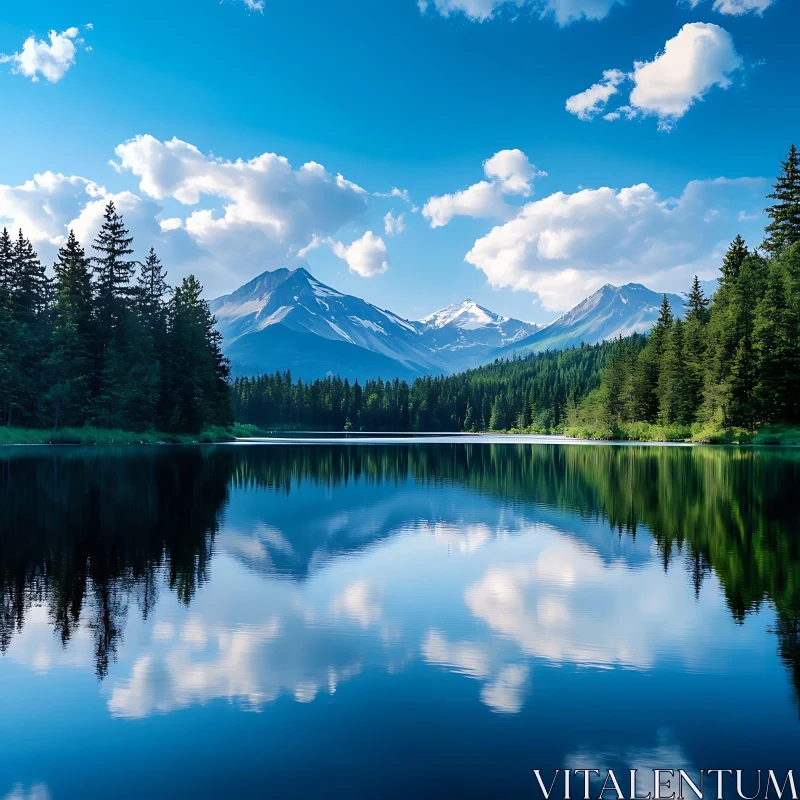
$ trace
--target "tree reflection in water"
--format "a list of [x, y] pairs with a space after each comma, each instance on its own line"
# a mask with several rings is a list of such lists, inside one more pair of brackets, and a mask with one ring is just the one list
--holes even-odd
[[[775, 607], [779, 655], [791, 673], [796, 695], [800, 694], [800, 512], [794, 498], [800, 488], [800, 454], [795, 450], [537, 445], [423, 444], [419, 445], [114, 448], [8, 448], [0, 454], [0, 650], [4, 653], [33, 605], [45, 605], [54, 631], [66, 648], [82, 619], [92, 633], [96, 674], [102, 680], [116, 654], [131, 607], [146, 619], [158, 601], [158, 587], [165, 583], [187, 606], [208, 576], [215, 540], [231, 491], [238, 488], [285, 494], [308, 482], [334, 489], [351, 485], [415, 483], [421, 487], [450, 483], [496, 497], [500, 502], [553, 508], [585, 518], [602, 519], [622, 537], [653, 536], [665, 570], [678, 561], [698, 596], [705, 578], [713, 570], [720, 582], [731, 615], [740, 622], [767, 602]], [[392, 532], [379, 528], [369, 542], [344, 530], [322, 544], [301, 525], [291, 531], [293, 560], [283, 570], [298, 581], [307, 577], [321, 546], [330, 558], [359, 549]]]

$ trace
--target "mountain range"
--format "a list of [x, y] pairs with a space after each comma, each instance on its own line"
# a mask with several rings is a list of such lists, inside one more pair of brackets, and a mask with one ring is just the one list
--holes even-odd
[[[501, 316], [470, 300], [454, 304], [413, 322], [354, 296], [343, 294], [317, 280], [305, 267], [290, 270], [284, 268], [264, 273], [230, 294], [214, 300], [211, 304], [234, 375], [245, 376], [291, 369], [292, 375], [308, 381], [334, 373], [352, 380], [374, 378], [412, 380], [423, 375], [450, 374], [502, 358], [596, 342], [649, 330], [657, 319], [662, 296], [637, 283], [618, 287], [606, 285], [547, 327]], [[674, 311], [681, 312], [683, 300], [677, 295], [668, 295]]]

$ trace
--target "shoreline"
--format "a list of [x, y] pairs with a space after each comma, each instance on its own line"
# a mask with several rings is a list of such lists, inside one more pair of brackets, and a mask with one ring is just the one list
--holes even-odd
[[751, 433], [722, 431], [706, 440], [700, 437], [691, 439], [627, 438], [623, 437], [582, 435], [573, 429], [568, 433], [533, 433], [518, 431], [477, 432], [329, 431], [296, 430], [292, 431], [268, 431], [249, 425], [235, 425], [230, 428], [211, 428], [196, 434], [179, 434], [154, 431], [134, 432], [87, 427], [78, 429], [63, 428], [57, 431], [15, 428], [0, 428], [0, 447], [39, 446], [112, 446], [230, 444], [243, 445], [406, 444], [443, 443], [588, 445], [689, 447], [693, 446], [784, 447], [800, 447], [800, 429], [771, 430], [765, 429]]
[[136, 432], [113, 429], [94, 428], [90, 426], [79, 428], [64, 428], [57, 430], [49, 430], [25, 428], [0, 428], [0, 446], [124, 446], [147, 445], [174, 445], [231, 443], [244, 436], [252, 436], [265, 433], [255, 426], [237, 424], [228, 428], [212, 427], [195, 434], [170, 433], [158, 431], [146, 431]]

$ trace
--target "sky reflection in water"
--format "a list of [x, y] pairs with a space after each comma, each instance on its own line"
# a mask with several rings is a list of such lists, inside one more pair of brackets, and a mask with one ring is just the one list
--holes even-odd
[[592, 447], [397, 444], [384, 448], [263, 447], [123, 452], [18, 450], [0, 462], [5, 509], [0, 530], [4, 656], [0, 662], [0, 795], [71, 797], [104, 796], [260, 794], [267, 785], [277, 796], [398, 795], [437, 784], [442, 794], [533, 793], [530, 770], [580, 765], [790, 767], [800, 741], [795, 692], [797, 613], [791, 578], [796, 572], [795, 520], [780, 499], [800, 476], [800, 459], [793, 453]]

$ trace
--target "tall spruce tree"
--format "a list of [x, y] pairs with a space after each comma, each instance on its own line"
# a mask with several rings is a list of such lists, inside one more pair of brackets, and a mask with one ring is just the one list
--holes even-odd
[[785, 275], [779, 263], [772, 262], [767, 277], [765, 291], [757, 309], [754, 332], [758, 376], [755, 389], [759, 406], [760, 418], [767, 422], [781, 422], [790, 420], [790, 408], [793, 404], [793, 396], [797, 389], [797, 379], [798, 365], [792, 362], [794, 353]]
[[48, 296], [47, 279], [45, 269], [41, 263], [30, 241], [20, 230], [13, 249], [12, 284], [12, 291], [16, 312], [21, 321], [28, 324], [32, 322], [46, 310]]
[[800, 159], [796, 147], [792, 145], [785, 161], [781, 162], [781, 172], [777, 178], [769, 198], [775, 200], [775, 204], [766, 209], [771, 221], [764, 230], [766, 235], [763, 245], [768, 254], [775, 256], [785, 248], [800, 241]]
[[89, 420], [92, 412], [91, 393], [94, 363], [91, 350], [93, 342], [93, 299], [90, 262], [74, 234], [71, 230], [66, 244], [60, 249], [54, 266], [55, 280], [52, 319], [52, 349], [43, 366], [43, 370], [47, 387], [46, 404], [48, 420], [56, 428], [62, 425], [81, 426]]
[[3, 228], [2, 234], [0, 234], [0, 290], [5, 290], [11, 293], [14, 283], [15, 265], [14, 258], [14, 246], [10, 235], [7, 228]]
[[[169, 306], [169, 323], [170, 337], [167, 370], [169, 395], [173, 402], [170, 424], [173, 429], [196, 433], [205, 425], [228, 425], [232, 420], [228, 382], [229, 366], [221, 351], [221, 338], [215, 328], [215, 321], [206, 302], [201, 297], [202, 287], [194, 276], [190, 274], [176, 289]], [[342, 417], [340, 425], [345, 424]]]
[[697, 275], [693, 278], [692, 288], [686, 297], [686, 321], [695, 320], [703, 325], [708, 321], [709, 313], [708, 309], [710, 301], [705, 295]]
[[710, 319], [709, 300], [705, 296], [698, 277], [695, 276], [685, 304], [686, 311], [683, 332], [683, 355], [685, 370], [683, 378], [684, 383], [685, 423], [693, 422], [696, 418], [702, 402], [703, 389], [707, 366], [706, 360], [707, 346], [707, 326]]
[[135, 271], [136, 262], [131, 259], [133, 238], [125, 227], [123, 218], [117, 213], [113, 201], [109, 201], [105, 210], [103, 223], [93, 245], [98, 255], [92, 258], [96, 291], [98, 328], [101, 339], [108, 344], [112, 341], [129, 306], [131, 293], [130, 283]]

